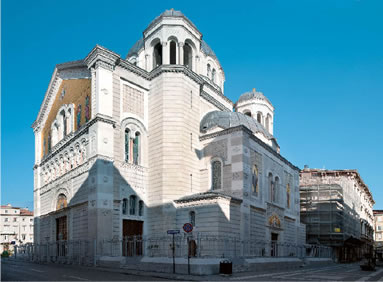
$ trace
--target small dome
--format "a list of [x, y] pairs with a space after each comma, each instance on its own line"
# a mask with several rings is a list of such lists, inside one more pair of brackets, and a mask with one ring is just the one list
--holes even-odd
[[140, 50], [143, 48], [144, 44], [143, 38], [142, 38], [138, 40], [129, 51], [127, 57], [127, 58], [131, 57], [135, 55], [137, 56]]
[[258, 92], [254, 87], [253, 91], [244, 93], [240, 96], [237, 102], [237, 104], [241, 102], [243, 102], [254, 99], [261, 100], [263, 100], [267, 102], [271, 105], [272, 105], [271, 103], [262, 92]]
[[261, 133], [268, 139], [275, 139], [264, 127], [253, 118], [250, 117], [238, 112], [229, 112], [217, 111], [213, 111], [206, 114], [202, 119], [200, 123], [200, 131], [204, 133], [208, 130], [217, 126], [221, 127], [221, 128], [225, 129], [242, 125], [246, 127], [254, 133]]

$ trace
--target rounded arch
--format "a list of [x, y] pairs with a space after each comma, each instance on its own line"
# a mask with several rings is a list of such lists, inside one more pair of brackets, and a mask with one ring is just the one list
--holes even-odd
[[139, 120], [135, 118], [129, 117], [122, 120], [121, 125], [121, 136], [122, 150], [124, 153], [124, 162], [137, 165], [144, 166], [146, 165], [146, 155], [147, 131], [143, 123]]
[[245, 109], [244, 111], [243, 109], [243, 114], [248, 116], [251, 117], [252, 117], [252, 113], [251, 110], [247, 109]]
[[169, 45], [169, 63], [172, 64], [177, 64], [178, 52], [178, 41], [177, 37], [173, 36], [169, 36], [167, 40], [167, 41]]
[[51, 211], [55, 211], [58, 210], [57, 207], [60, 194], [61, 195], [65, 196], [66, 201], [66, 205], [67, 207], [69, 203], [71, 198], [69, 191], [66, 187], [60, 187], [62, 188], [58, 188], [54, 193], [54, 195], [51, 201]]
[[161, 65], [162, 65], [162, 59], [163, 61], [162, 54], [162, 44], [159, 38], [156, 38], [151, 41], [151, 44], [150, 44], [153, 50], [152, 51], [152, 55], [153, 69]]
[[192, 70], [195, 64], [193, 61], [196, 53], [196, 49], [195, 45], [191, 39], [187, 39], [184, 41], [183, 50], [183, 61], [185, 66]]

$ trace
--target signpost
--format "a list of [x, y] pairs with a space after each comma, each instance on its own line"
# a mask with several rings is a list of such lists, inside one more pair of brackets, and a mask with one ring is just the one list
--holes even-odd
[[173, 261], [173, 274], [175, 274], [175, 239], [174, 235], [180, 233], [180, 230], [169, 230], [168, 229], [167, 234], [171, 234], [173, 237], [172, 245]]
[[[190, 245], [189, 236], [187, 237], [188, 251], [188, 273], [190, 276], [190, 258], [191, 252]], [[188, 233], [192, 232], [193, 228], [193, 225], [190, 223], [185, 223], [183, 226], [183, 228], [184, 232]]]

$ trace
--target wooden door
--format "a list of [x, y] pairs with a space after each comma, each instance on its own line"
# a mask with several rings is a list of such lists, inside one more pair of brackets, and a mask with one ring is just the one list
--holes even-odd
[[143, 221], [129, 220], [123, 220], [123, 227], [122, 231], [123, 239], [123, 255], [126, 256], [140, 256], [143, 254], [142, 249]]

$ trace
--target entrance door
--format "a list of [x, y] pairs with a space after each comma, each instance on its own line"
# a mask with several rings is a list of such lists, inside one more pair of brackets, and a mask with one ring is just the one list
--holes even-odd
[[122, 232], [123, 238], [123, 256], [140, 256], [143, 254], [142, 251], [142, 245], [143, 225], [143, 221], [129, 220], [125, 220], [124, 218], [123, 223], [123, 228]]
[[57, 248], [58, 256], [65, 256], [66, 254], [66, 250], [67, 230], [67, 216], [63, 216], [63, 217], [56, 218], [56, 234]]
[[276, 233], [271, 233], [271, 256], [278, 256], [278, 234]]

